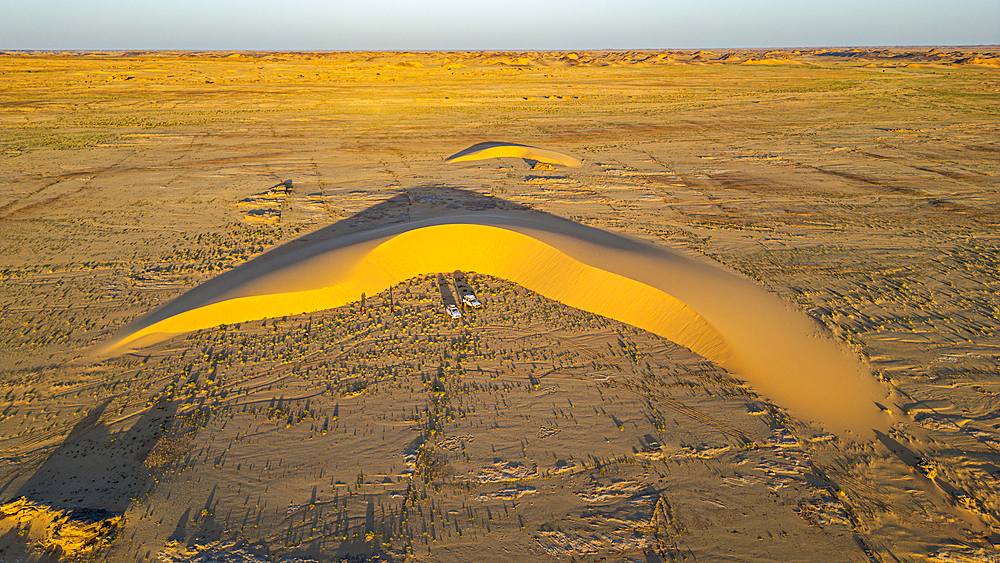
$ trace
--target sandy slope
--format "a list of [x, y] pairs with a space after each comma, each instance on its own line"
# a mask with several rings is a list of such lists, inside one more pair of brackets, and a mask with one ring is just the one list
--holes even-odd
[[797, 415], [840, 431], [848, 429], [868, 438], [871, 429], [885, 430], [887, 423], [876, 403], [888, 404], [884, 392], [855, 357], [822, 334], [821, 327], [747, 280], [678, 252], [540, 214], [485, 212], [447, 215], [328, 238], [322, 232], [308, 235], [285, 250], [280, 248], [188, 294], [130, 326], [107, 345], [113, 350], [159, 333], [159, 338], [212, 326], [312, 312], [344, 305], [416, 276], [462, 270], [498, 276], [566, 304], [636, 326], [670, 339], [724, 366]]

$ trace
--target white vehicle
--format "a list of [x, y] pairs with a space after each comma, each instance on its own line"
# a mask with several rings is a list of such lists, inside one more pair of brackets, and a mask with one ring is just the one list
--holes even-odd
[[446, 311], [451, 318], [455, 319], [459, 319], [462, 315], [457, 306], [453, 304], [448, 304], [446, 307]]
[[465, 304], [469, 306], [477, 309], [482, 307], [482, 305], [475, 296], [474, 294], [468, 293], [463, 295], [462, 300]]

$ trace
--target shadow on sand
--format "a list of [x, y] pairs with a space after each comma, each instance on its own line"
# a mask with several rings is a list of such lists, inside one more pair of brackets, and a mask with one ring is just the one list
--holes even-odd
[[140, 413], [129, 429], [116, 432], [111, 431], [104, 417], [112, 399], [106, 399], [94, 407], [83, 419], [78, 422], [67, 437], [21, 487], [14, 496], [55, 508], [76, 511], [102, 511], [108, 514], [121, 514], [145, 489], [150, 472], [144, 463], [159, 438], [170, 430], [176, 409], [176, 402], [162, 403]]

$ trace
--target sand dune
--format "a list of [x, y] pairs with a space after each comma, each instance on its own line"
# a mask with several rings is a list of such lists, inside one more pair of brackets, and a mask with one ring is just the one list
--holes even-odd
[[[506, 228], [473, 224], [452, 223], [419, 227], [359, 245], [368, 251], [352, 263], [353, 248], [340, 248], [287, 268], [288, 274], [269, 273], [251, 282], [252, 291], [263, 293], [226, 299], [181, 312], [125, 336], [116, 346], [123, 346], [142, 338], [190, 331], [213, 326], [333, 308], [358, 300], [362, 293], [378, 293], [404, 280], [424, 274], [462, 269], [494, 275], [511, 280], [553, 299], [643, 328], [680, 343], [705, 356], [721, 362], [728, 357], [724, 341], [711, 325], [693, 310], [662, 290], [577, 260], [539, 239]], [[324, 286], [310, 289], [291, 281], [300, 274], [315, 279], [318, 273]]]
[[521, 144], [497, 142], [482, 142], [474, 145], [449, 157], [444, 161], [448, 163], [481, 160], [493, 158], [511, 157], [529, 159], [549, 164], [555, 164], [572, 167], [577, 167], [583, 164], [580, 160], [570, 155], [546, 149]]
[[669, 249], [648, 244], [544, 214], [493, 211], [486, 213], [458, 213], [327, 238], [313, 234], [264, 256], [195, 289], [147, 317], [128, 326], [105, 346], [108, 351], [143, 345], [177, 334], [218, 325], [323, 310], [357, 301], [363, 293], [374, 294], [415, 276], [459, 269], [499, 276], [569, 305], [637, 326], [679, 343], [729, 369], [783, 406], [834, 429], [861, 432], [888, 425], [874, 401], [884, 401], [884, 392], [854, 355], [820, 334], [819, 326], [758, 286], [720, 268]]

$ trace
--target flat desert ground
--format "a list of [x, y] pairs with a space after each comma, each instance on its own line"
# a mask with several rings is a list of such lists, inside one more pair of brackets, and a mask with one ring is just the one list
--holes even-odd
[[[707, 561], [1000, 562], [1000, 48], [753, 51], [341, 53], [5, 52], [0, 61], [0, 560], [229, 563], [351, 561]], [[446, 159], [484, 141], [528, 145], [548, 152], [505, 146], [478, 159]], [[482, 307], [461, 303], [472, 290]]]

